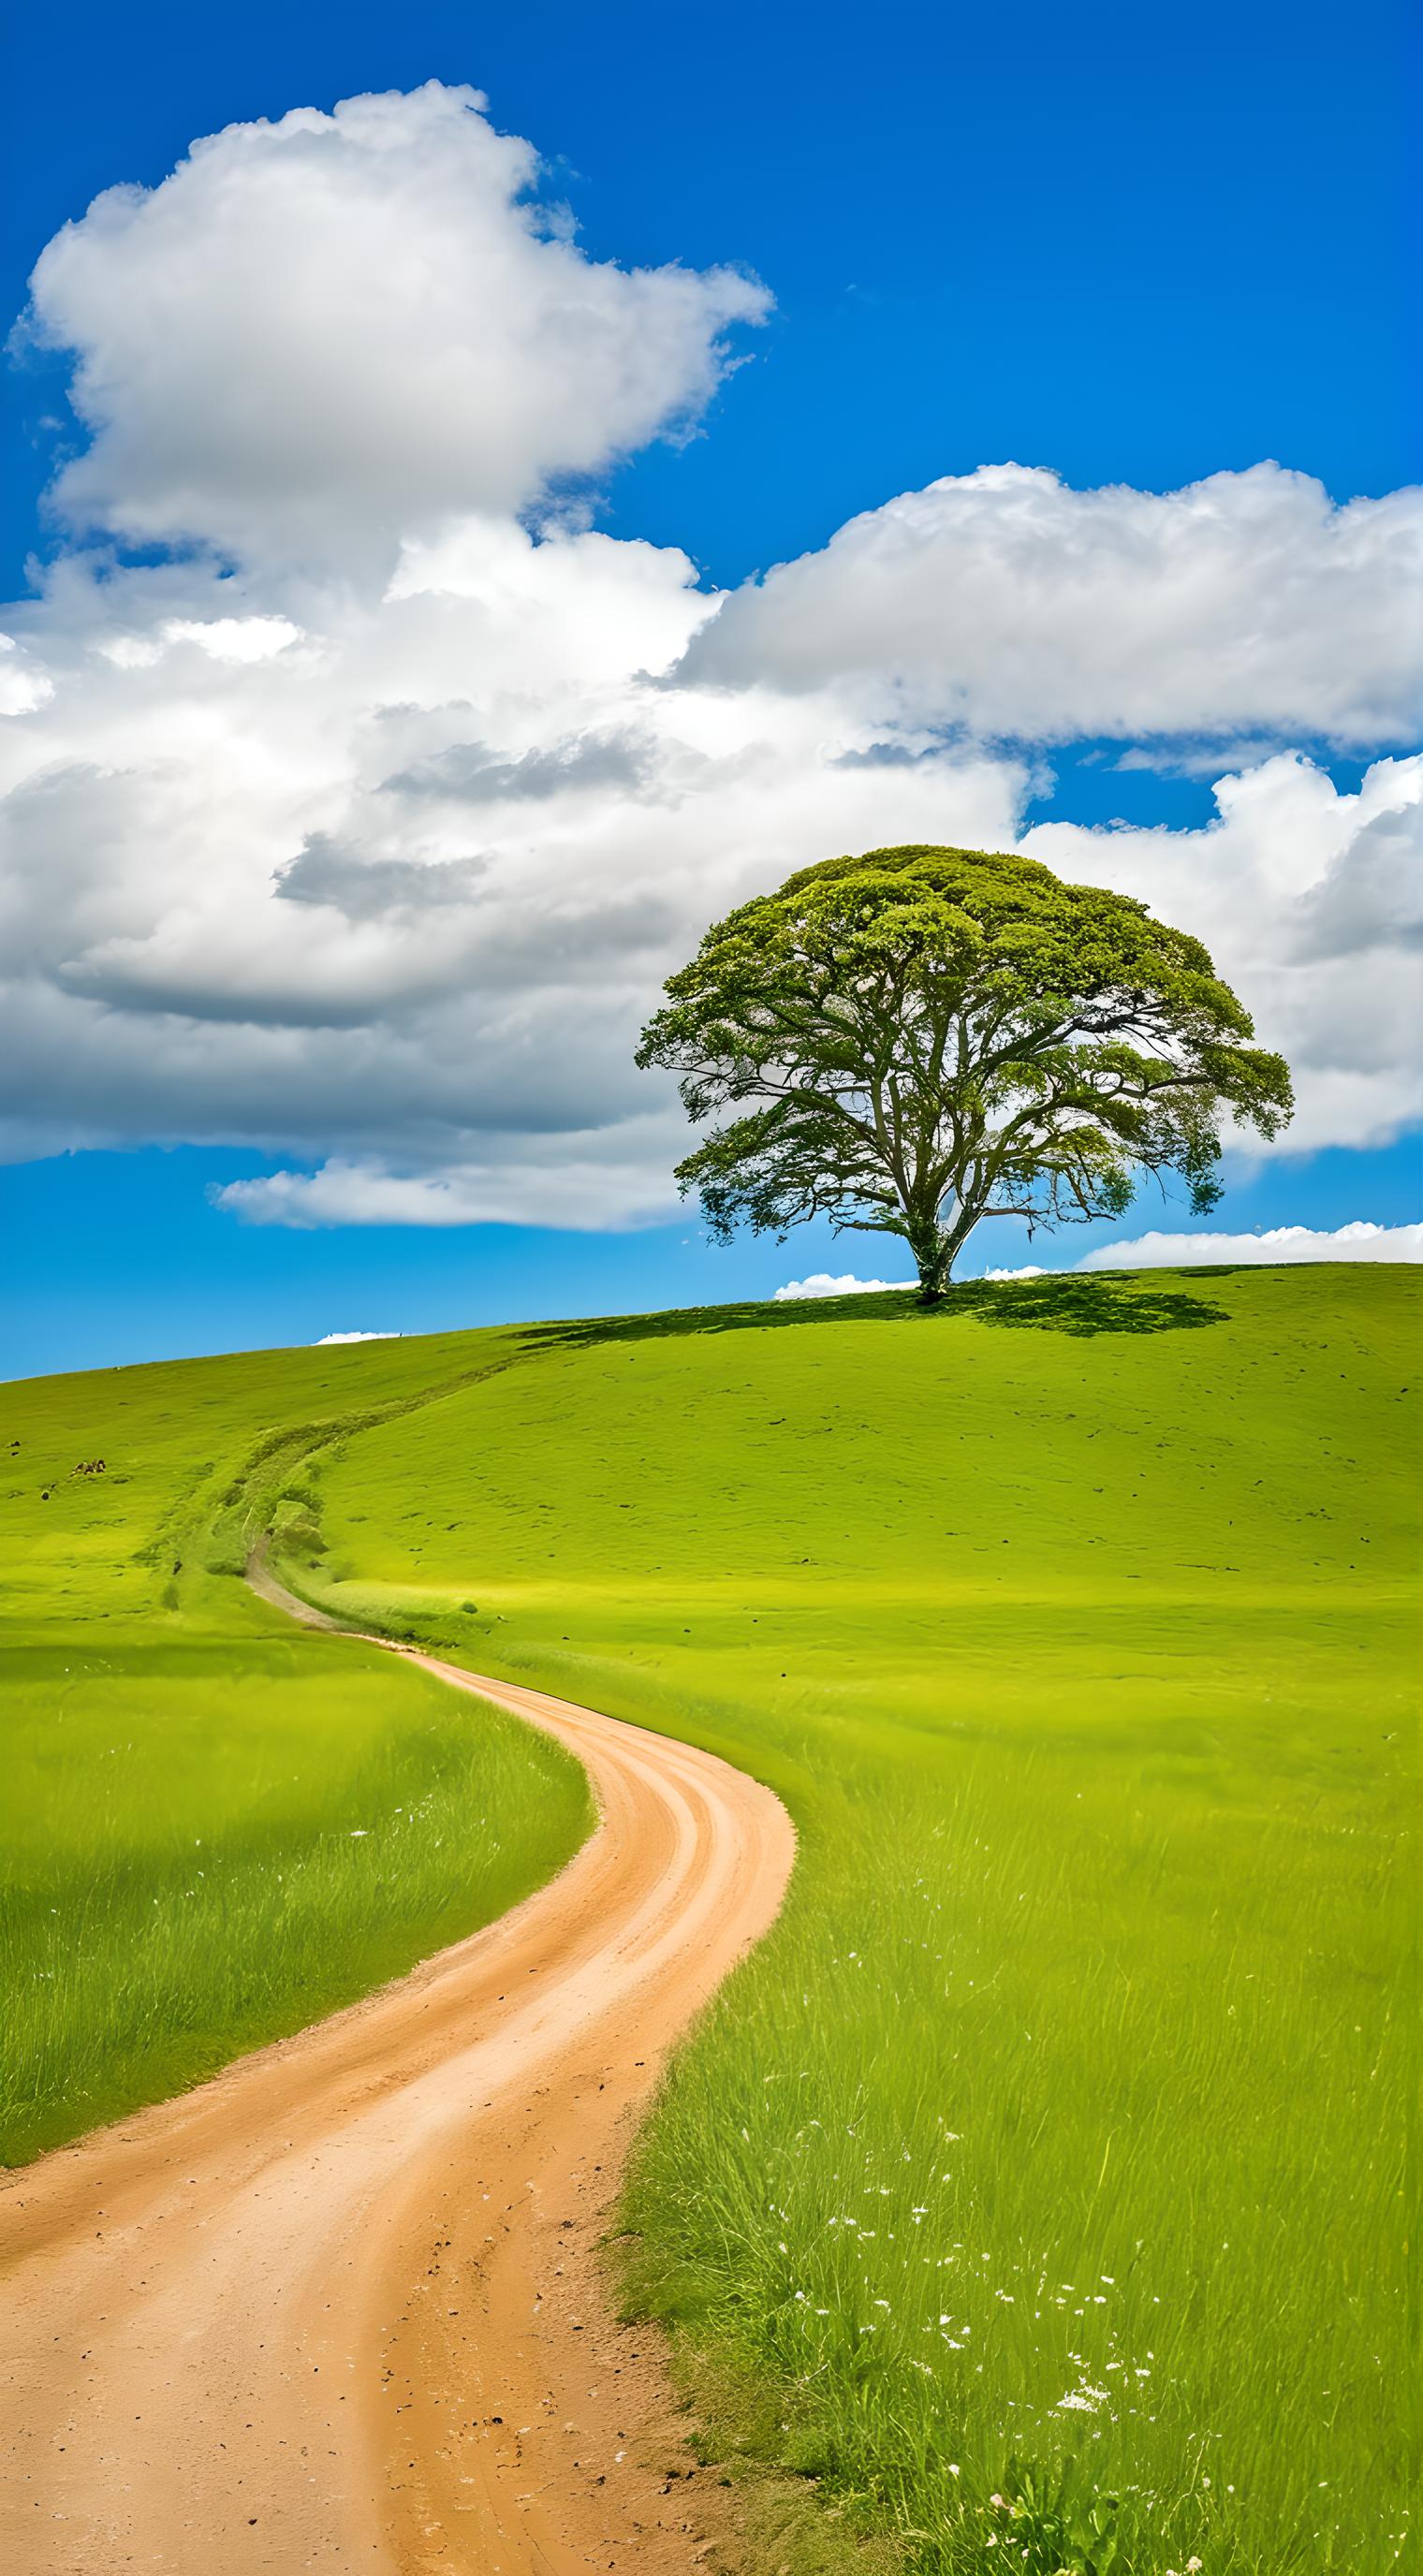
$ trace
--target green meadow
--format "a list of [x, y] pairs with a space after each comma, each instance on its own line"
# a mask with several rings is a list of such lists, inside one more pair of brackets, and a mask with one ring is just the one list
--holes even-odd
[[[10, 1550], [24, 1809], [17, 1928], [51, 2126], [163, 2088], [256, 2034], [243, 2015], [297, 1882], [312, 1885], [271, 2029], [354, 1990], [548, 1874], [586, 1826], [578, 1785], [548, 1748], [346, 1641], [294, 1634], [231, 1578], [262, 1529], [295, 1587], [345, 1615], [704, 1743], [773, 1784], [795, 1814], [802, 1849], [785, 1916], [681, 2052], [641, 2142], [626, 2196], [625, 2297], [668, 2320], [710, 2447], [811, 2477], [846, 2529], [894, 2533], [915, 2576], [1016, 2565], [1032, 2576], [1273, 2576], [1390, 2566], [1406, 2531], [1407, 2466], [1394, 2442], [1407, 2366], [1400, 2252], [1404, 2088], [1416, 2074], [1403, 1838], [1408, 1819], [1417, 1279], [1401, 1269], [1332, 1268], [1065, 1279], [959, 1290], [931, 1314], [898, 1297], [745, 1308], [201, 1363], [7, 1390], [11, 1430], [35, 1444], [12, 1498], [27, 1563]], [[247, 1914], [187, 1893], [198, 1836], [265, 1878]], [[127, 1404], [129, 1487], [69, 1472]], [[208, 1907], [202, 1942], [148, 1961], [145, 1901], [181, 1945], [185, 1907]], [[136, 1977], [143, 1994], [115, 2036], [104, 2003]]]
[[381, 1407], [498, 1357], [459, 1340], [266, 1354], [26, 1382], [4, 1388], [0, 1419], [0, 1661], [6, 1718], [0, 1950], [6, 2003], [0, 2070], [0, 2157], [11, 2163], [205, 2076], [243, 2049], [300, 2027], [502, 1912], [558, 1868], [589, 1827], [582, 1775], [548, 1742], [373, 1649], [297, 1629], [231, 1577], [262, 1519], [301, 1530], [307, 1515], [293, 1463], [325, 1415]]

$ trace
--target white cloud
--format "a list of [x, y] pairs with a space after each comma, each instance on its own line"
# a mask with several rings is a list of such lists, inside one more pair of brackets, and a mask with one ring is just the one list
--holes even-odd
[[[295, 1222], [365, 1221], [372, 1175], [388, 1212], [391, 1188], [446, 1178], [448, 1189], [405, 1191], [406, 1221], [638, 1222], [667, 1209], [685, 1130], [671, 1087], [636, 1074], [631, 1051], [657, 989], [714, 912], [842, 842], [951, 835], [993, 846], [1012, 837], [1024, 782], [1016, 765], [960, 751], [891, 775], [839, 765], [867, 737], [853, 710], [657, 687], [708, 606], [676, 550], [480, 519], [409, 548], [386, 595], [183, 563], [105, 575], [69, 558], [21, 618], [55, 660], [52, 705], [0, 740], [0, 933], [9, 1042], [0, 1081], [0, 1148], [14, 1154], [182, 1135], [337, 1166], [339, 1181], [229, 1203]], [[232, 619], [288, 617], [302, 638], [267, 658], [238, 661], [165, 644], [170, 626], [211, 623], [219, 601]], [[116, 662], [103, 648], [115, 634], [158, 637], [165, 650]]]
[[367, 1342], [375, 1340], [401, 1337], [398, 1333], [385, 1331], [350, 1331], [329, 1333], [319, 1338], [314, 1347], [322, 1347]]
[[118, 635], [99, 643], [97, 649], [119, 668], [142, 668], [159, 661], [170, 646], [192, 644], [219, 662], [243, 664], [267, 660], [301, 638], [301, 630], [285, 617], [250, 616], [241, 618], [222, 617], [211, 619], [176, 618], [167, 620], [147, 635]]
[[398, 1226], [439, 1229], [491, 1223], [522, 1225], [550, 1223], [575, 1232], [634, 1226], [670, 1216], [678, 1204], [669, 1155], [662, 1161], [630, 1152], [624, 1136], [622, 1155], [609, 1154], [607, 1137], [570, 1132], [553, 1139], [520, 1137], [513, 1155], [444, 1168], [433, 1174], [393, 1170], [373, 1161], [330, 1159], [311, 1174], [288, 1171], [214, 1187], [211, 1200], [251, 1224], [310, 1230], [355, 1226]]
[[837, 1276], [819, 1273], [785, 1283], [775, 1291], [775, 1302], [835, 1297], [857, 1293], [884, 1293], [894, 1291], [906, 1291], [914, 1286], [914, 1281], [863, 1280], [851, 1274]]
[[760, 284], [730, 269], [623, 269], [578, 250], [566, 214], [538, 199], [539, 161], [530, 144], [491, 127], [479, 92], [433, 82], [408, 95], [364, 96], [207, 136], [158, 188], [113, 187], [51, 241], [34, 270], [28, 332], [43, 345], [75, 352], [74, 405], [93, 438], [59, 478], [56, 500], [70, 519], [144, 541], [202, 540], [242, 556], [343, 559], [462, 511], [514, 512], [699, 412], [725, 372], [727, 326], [762, 319], [770, 301]]
[[1423, 1260], [1423, 1224], [1382, 1225], [1357, 1220], [1332, 1231], [1318, 1231], [1302, 1226], [1282, 1227], [1254, 1234], [1150, 1232], [1139, 1238], [1098, 1247], [1075, 1266], [1082, 1271], [1213, 1265], [1342, 1262], [1418, 1263]]
[[1375, 762], [1356, 794], [1341, 794], [1326, 773], [1298, 754], [1285, 754], [1217, 782], [1215, 819], [1201, 831], [1096, 829], [1061, 823], [1037, 825], [1020, 846], [1068, 878], [1101, 883], [1146, 899], [1158, 914], [1197, 933], [1254, 1014], [1261, 1041], [1284, 1052], [1294, 1071], [1298, 1106], [1294, 1122], [1271, 1152], [1288, 1155], [1331, 1145], [1385, 1144], [1423, 1116], [1417, 1031], [1420, 999], [1419, 947], [1423, 932], [1423, 757]]
[[14, 638], [0, 633], [0, 716], [10, 717], [27, 715], [41, 708], [53, 694], [53, 682], [30, 658], [21, 652]]
[[696, 680], [814, 690], [849, 681], [890, 720], [1039, 739], [1264, 730], [1368, 744], [1416, 740], [1423, 700], [1423, 490], [1334, 505], [1318, 481], [1265, 463], [1163, 495], [1117, 486], [1077, 492], [1046, 470], [1004, 465], [941, 480], [852, 519], [822, 548], [731, 594], [689, 650], [685, 671]]
[[1017, 1268], [989, 1268], [982, 1274], [986, 1282], [1020, 1282], [1048, 1275], [1041, 1266], [1025, 1265]]

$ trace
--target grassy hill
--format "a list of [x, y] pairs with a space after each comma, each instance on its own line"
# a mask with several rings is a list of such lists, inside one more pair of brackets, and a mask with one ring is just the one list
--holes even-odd
[[0, 2157], [11, 2163], [206, 2075], [246, 2047], [302, 2026], [503, 1911], [562, 1864], [590, 1821], [581, 1775], [551, 1744], [491, 1711], [486, 1722], [442, 1686], [373, 1649], [297, 1630], [237, 1582], [249, 1527], [306, 1528], [299, 1462], [321, 1420], [399, 1404], [502, 1357], [497, 1335], [198, 1361], [17, 1383], [0, 1391], [0, 1656], [5, 1712], [0, 1951], [7, 2008], [0, 2071]]
[[[898, 1297], [741, 1309], [152, 1370], [32, 1392], [44, 1421], [60, 1387], [145, 1388], [183, 1420], [184, 1454], [227, 1461], [165, 1512], [223, 1564], [265, 1523], [296, 1586], [351, 1615], [709, 1744], [776, 1785], [797, 1815], [803, 1852], [786, 1917], [685, 2051], [645, 2139], [629, 2196], [637, 2298], [673, 2319], [713, 2436], [818, 2475], [850, 2520], [899, 2530], [914, 2569], [1055, 2572], [1260, 2576], [1391, 2564], [1404, 2505], [1388, 2432], [1403, 2381], [1401, 2286], [1393, 2270], [1409, 1994], [1401, 1874], [1413, 1476], [1406, 1430], [1419, 1283], [1404, 1271], [1334, 1268], [1064, 1280], [964, 1291], [928, 1317]], [[551, 1787], [519, 1773], [480, 1809], [522, 1857]], [[173, 1620], [237, 1622], [237, 1585], [184, 1564]], [[304, 1652], [244, 1605], [265, 1654]], [[580, 1827], [565, 1784], [555, 1820], [565, 1848]], [[302, 1830], [324, 1831], [313, 1775]]]

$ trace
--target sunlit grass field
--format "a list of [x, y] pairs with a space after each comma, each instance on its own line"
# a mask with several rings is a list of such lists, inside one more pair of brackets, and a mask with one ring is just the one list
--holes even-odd
[[299, 2025], [494, 1914], [552, 1871], [587, 1829], [583, 1784], [550, 1745], [356, 1643], [295, 1631], [234, 1578], [263, 1532], [295, 1585], [347, 1614], [709, 1744], [776, 1785], [797, 1816], [802, 1854], [785, 1918], [682, 2054], [643, 2142], [627, 2198], [629, 2298], [672, 2320], [710, 2442], [814, 2474], [849, 2525], [898, 2532], [907, 2570], [1237, 2576], [1390, 2566], [1407, 2523], [1400, 2211], [1404, 2088], [1416, 2070], [1405, 1898], [1417, 1279], [1400, 1270], [1328, 1268], [965, 1288], [934, 1316], [886, 1297], [202, 1361], [6, 1388], [0, 1422], [7, 1740], [5, 2153], [16, 2157], [201, 2075], [252, 2041]]
[[0, 1667], [5, 1707], [0, 1956], [5, 1999], [0, 2071], [0, 2154], [8, 2163], [200, 2078], [248, 2046], [299, 2027], [500, 1913], [559, 1867], [590, 1821], [582, 1775], [545, 1740], [372, 1649], [301, 1631], [211, 1565], [241, 1565], [252, 1493], [285, 1528], [307, 1525], [288, 1430], [343, 1412], [393, 1402], [498, 1357], [495, 1335], [359, 1350], [287, 1352], [23, 1383], [0, 1390]]
[[302, 1588], [503, 1670], [708, 1743], [777, 1786], [797, 1816], [803, 1851], [786, 1917], [681, 2058], [643, 2143], [628, 2198], [633, 2297], [676, 2322], [714, 2444], [746, 2443], [817, 2478], [850, 2519], [901, 2533], [909, 2568], [1164, 2576], [1199, 2559], [1210, 2576], [1386, 2568], [1407, 2525], [1399, 2191], [1412, 2024], [1404, 1872], [1414, 1458], [1407, 1431], [1418, 1283], [1404, 1271], [1332, 1268], [1071, 1281], [962, 1292], [937, 1316], [892, 1298], [533, 1332], [536, 1363], [351, 1437], [311, 1486], [328, 1553], [292, 1540]]

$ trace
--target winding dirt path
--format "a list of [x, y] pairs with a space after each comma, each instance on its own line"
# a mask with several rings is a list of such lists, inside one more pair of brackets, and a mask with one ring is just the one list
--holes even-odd
[[[238, 2063], [213, 2082], [25, 2169], [0, 2194], [5, 2399], [0, 2561], [8, 2576], [293, 2576], [306, 2569], [428, 2576], [575, 2576], [592, 2569], [686, 2576], [718, 2523], [673, 2428], [657, 2350], [606, 2313], [596, 2253], [631, 2134], [669, 2048], [779, 1909], [793, 1857], [793, 1827], [773, 1794], [709, 1755], [568, 1703], [412, 1653], [429, 1672], [544, 1726], [582, 1760], [597, 1789], [601, 1826], [557, 1880], [509, 1915], [361, 2005]], [[300, 1616], [302, 1608], [260, 1574], [258, 1587]]]

